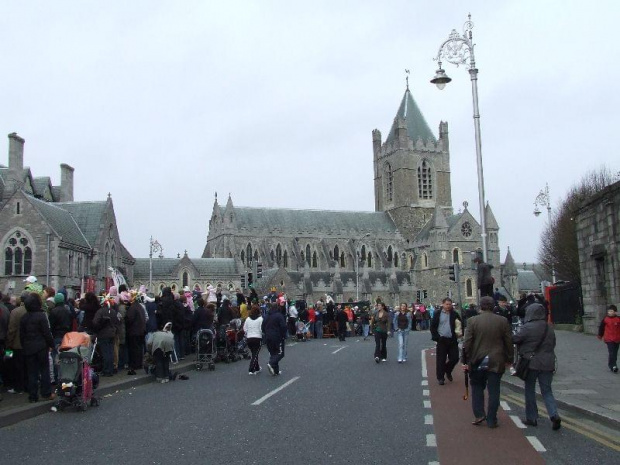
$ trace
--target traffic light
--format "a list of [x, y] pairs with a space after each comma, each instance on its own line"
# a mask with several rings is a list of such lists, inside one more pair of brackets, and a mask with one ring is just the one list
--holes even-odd
[[260, 279], [262, 276], [262, 263], [258, 262], [257, 265], [257, 279]]
[[246, 286], [246, 277], [245, 273], [240, 275], [241, 283], [241, 288], [245, 288]]
[[452, 281], [456, 281], [456, 272], [455, 265], [450, 265], [449, 268], [449, 279]]

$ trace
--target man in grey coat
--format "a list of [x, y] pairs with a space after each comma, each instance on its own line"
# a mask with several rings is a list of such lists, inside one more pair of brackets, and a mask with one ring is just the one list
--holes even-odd
[[[506, 318], [493, 313], [494, 301], [492, 297], [485, 296], [480, 299], [481, 314], [469, 319], [464, 337], [462, 358], [463, 368], [469, 372], [472, 389], [472, 407], [475, 418], [472, 424], [479, 425], [486, 421], [488, 427], [493, 428], [497, 427], [497, 412], [500, 399], [500, 382], [506, 366], [512, 364], [513, 351], [511, 330]], [[484, 405], [484, 392], [488, 385], [488, 404], [486, 416]]]
[[560, 429], [561, 423], [551, 386], [555, 369], [555, 355], [554, 350], [556, 343], [554, 329], [546, 322], [547, 312], [543, 305], [539, 303], [532, 303], [527, 307], [524, 322], [517, 334], [513, 336], [513, 341], [518, 347], [519, 357], [532, 357], [529, 364], [529, 372], [525, 382], [526, 418], [521, 420], [525, 425], [537, 427], [538, 413], [535, 388], [537, 379], [554, 431]]

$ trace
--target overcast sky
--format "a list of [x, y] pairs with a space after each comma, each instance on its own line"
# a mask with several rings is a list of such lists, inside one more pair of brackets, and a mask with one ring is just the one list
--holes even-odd
[[[516, 262], [534, 261], [546, 216], [533, 217], [533, 200], [548, 181], [554, 205], [585, 172], [606, 165], [615, 172], [619, 170], [618, 144], [620, 140], [618, 79], [620, 68], [614, 31], [619, 27], [620, 2], [616, 1], [357, 1], [105, 1], [4, 1], [0, 14], [0, 102], [0, 135], [15, 131], [26, 139], [24, 163], [38, 176], [50, 175], [54, 184], [60, 184], [60, 162], [75, 167], [75, 200], [104, 200], [111, 192], [123, 243], [135, 257], [148, 257], [150, 235], [159, 240], [168, 258], [187, 250], [192, 258], [202, 255], [215, 192], [223, 205], [231, 192], [235, 206], [373, 211], [374, 207], [371, 130], [379, 128], [385, 140], [405, 90], [405, 69], [411, 69], [410, 89], [436, 136], [440, 120], [449, 121], [453, 203], [456, 212], [465, 200], [478, 218], [478, 199], [470, 80], [466, 68], [445, 64], [452, 81], [442, 92], [431, 85], [438, 47], [454, 27], [459, 31], [471, 11], [479, 77], [483, 160], [487, 198], [500, 225], [502, 261], [509, 245]], [[0, 164], [8, 163], [8, 142], [6, 138]]]

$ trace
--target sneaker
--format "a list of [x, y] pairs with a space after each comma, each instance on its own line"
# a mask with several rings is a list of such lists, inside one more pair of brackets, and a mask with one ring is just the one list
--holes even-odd
[[561, 427], [561, 420], [559, 416], [556, 416], [551, 418], [552, 426], [552, 430], [554, 430], [555, 431], [560, 429]]
[[380, 358], [379, 357], [375, 357], [375, 362], [378, 363], [380, 362]]
[[284, 372], [281, 370], [280, 369], [278, 373], [276, 373], [276, 376], [278, 376], [282, 374]]
[[21, 391], [18, 391], [13, 388], [7, 390], [7, 393], [14, 394], [21, 394]]
[[248, 372], [249, 375], [254, 375], [257, 373], [255, 372]]
[[524, 418], [520, 418], [520, 420], [524, 425], [528, 426], [537, 427], [537, 420], [531, 420]]
[[407, 362], [407, 359], [403, 359], [402, 361], [403, 363]]
[[380, 360], [383, 362], [387, 362], [387, 359], [383, 358], [385, 359]]
[[615, 366], [613, 367], [612, 368], [612, 372], [614, 373], [618, 373], [618, 368], [619, 367]]
[[439, 379], [438, 382], [439, 385], [444, 385], [445, 383], [446, 382], [442, 379]]
[[451, 373], [446, 373], [446, 377], [451, 383], [453, 380], [453, 378]]
[[271, 375], [275, 376], [276, 373], [275, 372], [273, 368], [270, 364], [267, 364], [268, 369]]
[[401, 361], [403, 360], [399, 359], [397, 361], [399, 364], [403, 362]]

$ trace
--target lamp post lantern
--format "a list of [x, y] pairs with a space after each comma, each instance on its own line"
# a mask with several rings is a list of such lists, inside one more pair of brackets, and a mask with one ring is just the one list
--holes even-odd
[[[543, 206], [547, 208], [549, 225], [551, 226], [551, 200], [550, 196], [548, 183], [546, 183], [544, 189], [542, 189], [536, 197], [534, 203], [535, 208], [533, 213], [536, 217], [540, 216], [541, 212], [539, 206]], [[555, 267], [552, 262], [552, 278], [554, 284], [556, 281]]]
[[152, 235], [150, 238], [149, 261], [149, 292], [153, 292], [152, 285], [152, 258], [154, 252], [160, 252], [160, 257], [163, 251], [163, 248], [157, 240], [153, 240]]
[[478, 70], [475, 63], [474, 46], [472, 39], [472, 30], [474, 25], [469, 14], [464, 26], [464, 31], [462, 35], [453, 29], [448, 38], [440, 45], [436, 58], [439, 67], [434, 78], [430, 82], [436, 85], [441, 91], [452, 79], [446, 75], [445, 71], [442, 67], [442, 59], [457, 66], [462, 65], [467, 65], [472, 85], [473, 113], [475, 136], [479, 202], [481, 225], [481, 233], [483, 260], [487, 263], [487, 240], [485, 210], [485, 197], [481, 143], [480, 116], [479, 112], [477, 80]]

